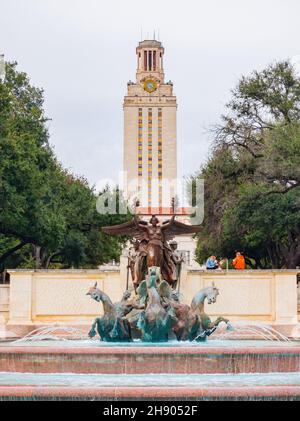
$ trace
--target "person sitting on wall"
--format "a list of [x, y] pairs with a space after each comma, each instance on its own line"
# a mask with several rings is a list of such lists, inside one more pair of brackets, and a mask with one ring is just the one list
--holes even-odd
[[209, 270], [213, 270], [218, 269], [218, 262], [216, 258], [216, 256], [210, 256], [207, 260], [206, 265], [206, 269]]
[[237, 251], [236, 253], [236, 257], [235, 258], [232, 262], [233, 265], [236, 270], [244, 270], [246, 265], [245, 264], [245, 259], [241, 252]]
[[220, 258], [219, 262], [219, 266], [218, 264], [220, 270], [224, 270], [227, 269], [227, 260], [224, 258]]

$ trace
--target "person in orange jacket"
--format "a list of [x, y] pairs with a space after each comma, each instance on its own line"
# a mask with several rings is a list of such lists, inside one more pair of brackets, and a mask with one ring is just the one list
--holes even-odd
[[243, 255], [238, 251], [236, 252], [236, 256], [232, 263], [235, 269], [240, 270], [244, 270], [245, 268], [245, 259]]

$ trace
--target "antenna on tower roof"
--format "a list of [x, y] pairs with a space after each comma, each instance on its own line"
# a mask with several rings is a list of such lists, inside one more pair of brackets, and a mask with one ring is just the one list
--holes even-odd
[[143, 30], [141, 26], [141, 41], [143, 41]]
[[160, 41], [160, 30], [158, 28], [158, 41]]
[[155, 33], [155, 29], [154, 32], [153, 40], [157, 39], [156, 38]]

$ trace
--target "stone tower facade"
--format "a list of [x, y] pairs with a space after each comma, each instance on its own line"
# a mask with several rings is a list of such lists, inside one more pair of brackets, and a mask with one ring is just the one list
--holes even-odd
[[164, 55], [164, 49], [160, 41], [154, 40], [143, 40], [136, 49], [137, 63], [136, 81], [127, 83], [127, 94], [124, 99], [124, 171], [125, 181], [124, 186], [125, 196], [130, 200], [139, 200], [140, 205], [143, 209], [147, 209], [147, 213], [164, 213], [163, 209], [170, 206], [171, 198], [176, 195], [177, 163], [176, 122], [177, 104], [176, 98], [173, 94], [173, 82], [165, 82], [163, 63]]

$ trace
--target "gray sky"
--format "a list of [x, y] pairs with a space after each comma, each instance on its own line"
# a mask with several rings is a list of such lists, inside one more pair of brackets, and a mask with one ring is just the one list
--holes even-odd
[[165, 49], [165, 66], [166, 80], [172, 79], [178, 102], [178, 161], [179, 173], [187, 175], [198, 169], [208, 156], [210, 140], [207, 130], [220, 116], [233, 88], [242, 74], [247, 74], [277, 60], [288, 58], [300, 59], [300, 0], [153, 0], [149, 1], [131, 0], [0, 0], [0, 50], [8, 60], [17, 60], [20, 68], [30, 75], [32, 83], [45, 89], [45, 103], [47, 115], [52, 118], [50, 125], [51, 141], [60, 160], [75, 173], [85, 175], [92, 184], [103, 178], [117, 179], [118, 172], [122, 167], [123, 124], [122, 103], [127, 81], [134, 78], [136, 67], [135, 47], [140, 40], [142, 26], [144, 35], [152, 36], [154, 29], [158, 30]]

